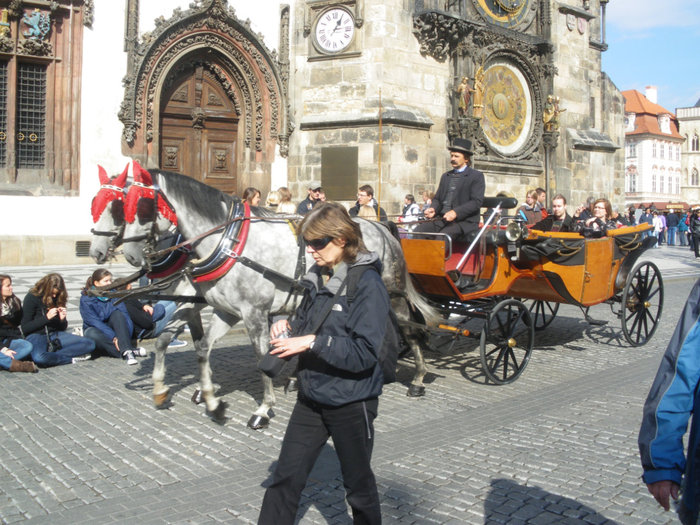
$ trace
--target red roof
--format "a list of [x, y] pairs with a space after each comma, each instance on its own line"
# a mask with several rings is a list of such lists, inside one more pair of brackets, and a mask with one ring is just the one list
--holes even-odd
[[[678, 123], [674, 114], [663, 107], [650, 101], [641, 93], [635, 90], [626, 90], [621, 93], [625, 98], [625, 113], [636, 113], [634, 132], [626, 132], [626, 135], [648, 134], [659, 135], [666, 137], [683, 138], [678, 131]], [[670, 115], [670, 129], [671, 133], [663, 133], [659, 127], [658, 118], [659, 115]]]

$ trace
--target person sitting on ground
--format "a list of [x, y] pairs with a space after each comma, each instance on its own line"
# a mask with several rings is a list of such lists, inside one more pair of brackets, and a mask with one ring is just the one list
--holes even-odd
[[369, 204], [365, 204], [361, 206], [359, 211], [356, 216], [368, 220], [373, 221], [377, 221], [377, 217], [375, 209]]
[[418, 225], [414, 232], [439, 232], [450, 236], [453, 241], [465, 241], [467, 235], [479, 228], [480, 210], [484, 198], [485, 182], [483, 173], [470, 167], [473, 154], [471, 140], [456, 138], [449, 148], [452, 169], [441, 176], [437, 192], [429, 207], [424, 210], [425, 218], [435, 220]]
[[259, 206], [261, 198], [261, 192], [257, 189], [253, 187], [247, 187], [243, 193], [242, 200], [247, 202], [251, 206]]
[[64, 279], [60, 274], [50, 273], [39, 280], [27, 294], [23, 302], [23, 310], [21, 328], [27, 340], [33, 345], [32, 354], [32, 360], [40, 367], [47, 367], [74, 363], [89, 360], [92, 352], [95, 348], [95, 343], [91, 339], [66, 332], [68, 326], [67, 317], [67, 292]]
[[379, 211], [379, 220], [383, 222], [387, 222], [387, 213], [381, 208], [380, 208], [377, 202], [374, 198], [374, 191], [371, 185], [364, 185], [358, 188], [357, 199], [355, 205], [348, 210], [351, 217], [358, 216], [361, 207], [365, 205], [369, 205], [373, 208], [375, 217], [377, 216], [377, 211]]
[[80, 299], [80, 311], [83, 321], [84, 336], [94, 341], [96, 349], [112, 357], [124, 359], [127, 365], [137, 365], [136, 356], [144, 357], [148, 354], [144, 348], [137, 348], [132, 343], [133, 324], [124, 303], [116, 304], [116, 299], [105, 297], [88, 295], [88, 291], [112, 285], [112, 275], [109, 270], [102, 268], [97, 268], [87, 280]]
[[574, 228], [574, 222], [571, 216], [568, 215], [566, 208], [566, 198], [561, 194], [556, 194], [552, 200], [552, 213], [532, 226], [533, 230], [560, 232], [571, 232]]
[[[134, 329], [132, 338], [138, 341], [146, 339], [155, 339], [162, 333], [167, 325], [170, 321], [177, 308], [177, 304], [173, 301], [162, 300], [153, 305], [141, 302], [137, 297], [126, 297], [123, 302], [126, 306], [129, 317], [133, 324]], [[168, 345], [168, 348], [175, 348], [184, 346], [188, 343], [174, 337]], [[131, 289], [131, 283], [126, 286], [127, 291]]]
[[24, 339], [19, 328], [22, 316], [21, 300], [13, 293], [12, 281], [10, 275], [0, 274], [0, 368], [14, 372], [37, 372], [38, 368], [32, 361], [23, 361], [31, 354], [33, 347], [31, 343]]
[[277, 207], [276, 212], [282, 214], [295, 214], [297, 211], [296, 206], [293, 204], [291, 191], [286, 187], [281, 187], [277, 190], [280, 197], [279, 203]]
[[526, 194], [526, 202], [518, 210], [518, 215], [523, 218], [528, 226], [533, 225], [543, 219], [542, 210], [538, 203], [538, 195], [536, 190], [529, 190]]

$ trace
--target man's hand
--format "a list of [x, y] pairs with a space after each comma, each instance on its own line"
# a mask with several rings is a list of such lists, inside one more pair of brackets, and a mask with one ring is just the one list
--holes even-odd
[[664, 480], [653, 483], [647, 485], [648, 490], [662, 507], [667, 511], [669, 510], [669, 495], [675, 500], [678, 500], [679, 485], [673, 481], [667, 480]]
[[435, 210], [432, 208], [428, 208], [424, 210], [424, 214], [426, 218], [430, 219], [434, 218], [435, 214]]
[[453, 210], [451, 210], [444, 214], [443, 219], [448, 222], [452, 222], [453, 221], [457, 218], [457, 213]]

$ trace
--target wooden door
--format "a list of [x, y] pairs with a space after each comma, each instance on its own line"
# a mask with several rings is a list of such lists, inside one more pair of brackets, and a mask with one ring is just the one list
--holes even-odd
[[217, 79], [204, 70], [203, 66], [199, 66], [180, 76], [164, 96], [165, 102], [161, 113], [160, 162], [162, 169], [182, 173], [227, 193], [237, 192], [237, 161], [236, 157], [238, 120], [234, 105], [225, 93]]

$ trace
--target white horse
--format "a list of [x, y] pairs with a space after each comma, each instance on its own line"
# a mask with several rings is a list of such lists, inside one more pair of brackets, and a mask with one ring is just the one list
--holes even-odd
[[98, 165], [98, 172], [100, 183], [100, 188], [92, 201], [91, 210], [94, 226], [91, 231], [93, 235], [91, 241], [89, 255], [95, 259], [98, 264], [103, 264], [113, 253], [116, 248], [121, 244], [123, 231], [125, 225], [124, 210], [125, 187], [128, 170], [128, 164], [123, 173], [110, 179], [103, 167]]
[[[210, 255], [216, 252], [225, 227], [217, 227], [231, 222], [230, 211], [238, 200], [184, 175], [155, 170], [150, 173], [135, 169], [134, 183], [127, 198], [124, 255], [133, 266], [145, 265], [144, 251], [149, 240], [155, 240], [175, 225], [185, 238], [193, 240], [193, 257], [212, 261]], [[225, 404], [214, 395], [209, 360], [212, 347], [238, 321], [242, 319], [259, 359], [269, 348], [269, 318], [272, 313], [291, 313], [294, 301], [289, 301], [288, 293], [280, 289], [258, 269], [254, 269], [239, 261], [215, 279], [195, 283], [192, 279], [180, 281], [178, 293], [201, 295], [214, 309], [214, 314], [203, 338], [195, 343], [200, 369], [200, 388], [209, 413], [218, 419], [224, 418]], [[294, 231], [288, 220], [263, 208], [253, 208], [251, 219], [239, 220], [241, 231], [247, 227], [247, 238], [241, 254], [246, 259], [289, 278], [298, 277], [299, 254], [304, 258]], [[400, 245], [386, 227], [376, 222], [359, 220], [365, 245], [379, 254], [384, 268], [382, 276], [392, 297], [392, 306], [400, 321], [436, 321], [438, 316], [415, 290], [407, 273]], [[169, 389], [164, 383], [164, 358], [168, 342], [181, 323], [175, 318], [156, 342], [156, 360], [153, 373], [154, 397], [157, 406], [167, 399]], [[416, 369], [408, 394], [416, 397], [424, 393], [423, 378], [426, 372], [425, 363], [418, 342], [420, 335], [414, 328], [404, 326], [401, 331], [414, 354]], [[260, 428], [269, 424], [269, 412], [276, 402], [271, 378], [261, 373], [264, 390], [262, 402], [248, 422], [251, 428]]]

